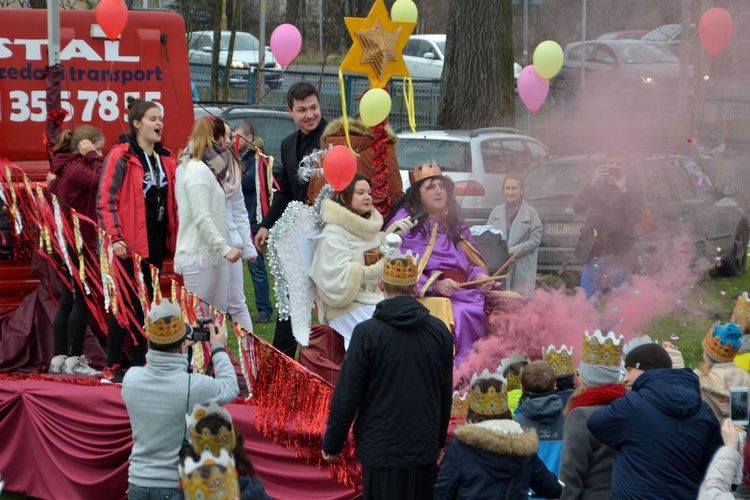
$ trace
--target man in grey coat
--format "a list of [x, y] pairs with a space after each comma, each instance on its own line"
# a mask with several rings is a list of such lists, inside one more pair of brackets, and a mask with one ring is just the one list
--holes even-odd
[[506, 289], [519, 293], [525, 298], [531, 298], [534, 293], [536, 282], [538, 248], [541, 242], [543, 226], [537, 211], [523, 199], [524, 180], [520, 174], [510, 173], [505, 177], [503, 187], [505, 202], [494, 209], [489, 216], [488, 224], [501, 231], [507, 240], [508, 252], [512, 255], [520, 251], [519, 255], [509, 269], [509, 276], [506, 282]]
[[128, 494], [130, 499], [149, 498], [177, 499], [183, 497], [179, 488], [178, 457], [182, 442], [186, 435], [185, 414], [195, 405], [216, 402], [221, 406], [230, 402], [239, 394], [237, 378], [225, 349], [227, 335], [218, 328], [210, 327], [211, 354], [216, 377], [188, 373], [187, 344], [186, 337], [190, 327], [183, 322], [180, 307], [163, 298], [160, 304], [153, 304], [146, 319], [146, 334], [149, 340], [149, 350], [146, 356], [147, 364], [142, 367], [132, 367], [124, 377], [121, 394], [126, 405], [132, 428], [133, 447], [129, 460], [129, 487]]

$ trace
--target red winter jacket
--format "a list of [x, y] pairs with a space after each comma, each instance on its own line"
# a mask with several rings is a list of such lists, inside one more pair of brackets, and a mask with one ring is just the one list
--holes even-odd
[[[114, 147], [105, 160], [97, 197], [97, 211], [100, 227], [111, 237], [113, 242], [124, 240], [130, 254], [135, 253], [145, 258], [149, 257], [145, 201], [143, 190], [144, 169], [136, 154], [132, 151], [129, 143], [125, 142]], [[177, 229], [177, 212], [174, 194], [175, 184], [176, 160], [170, 152], [163, 148], [154, 148], [161, 157], [161, 161], [167, 178], [168, 186], [167, 204], [168, 228], [167, 246], [169, 254], [174, 252]]]
[[[57, 196], [62, 211], [71, 222], [70, 213], [71, 208], [96, 222], [97, 218], [96, 205], [97, 188], [101, 176], [103, 160], [96, 151], [90, 151], [84, 157], [79, 153], [58, 153], [52, 160], [52, 170], [56, 177], [49, 185], [49, 190]], [[82, 221], [80, 225], [81, 236], [85, 245], [92, 248], [97, 247], [97, 234], [95, 228], [90, 224]]]

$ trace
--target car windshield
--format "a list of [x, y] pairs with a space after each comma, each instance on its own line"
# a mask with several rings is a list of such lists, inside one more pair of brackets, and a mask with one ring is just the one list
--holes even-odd
[[[259, 44], [258, 39], [249, 33], [242, 33], [238, 32], [236, 34], [234, 50], [258, 50]], [[223, 33], [221, 41], [221, 50], [224, 51], [229, 50], [230, 33]]]
[[539, 164], [531, 168], [525, 176], [525, 185], [524, 196], [528, 199], [534, 199], [560, 197], [573, 197], [580, 193], [586, 184], [591, 181], [595, 164], [586, 162], [577, 163], [553, 163]]
[[445, 41], [437, 41], [436, 44], [442, 54], [445, 54]]
[[469, 143], [460, 141], [420, 139], [400, 139], [396, 153], [401, 170], [410, 170], [414, 167], [434, 161], [439, 164], [442, 170], [452, 172], [471, 172], [471, 160]]
[[283, 119], [277, 116], [257, 114], [245, 114], [238, 113], [223, 117], [229, 124], [232, 129], [241, 123], [248, 122], [252, 124], [255, 132], [256, 137], [263, 139], [263, 149], [271, 155], [280, 155], [281, 143], [284, 138], [296, 131], [296, 127], [292, 119]]
[[660, 42], [664, 42], [672, 40], [675, 36], [679, 34], [681, 30], [681, 26], [678, 24], [672, 24], [670, 25], [664, 25], [656, 28], [642, 37], [643, 40]]
[[679, 58], [669, 48], [658, 44], [648, 43], [637, 43], [631, 44], [616, 45], [616, 49], [620, 55], [620, 57], [626, 64], [637, 64], [660, 63], [664, 62], [671, 63], [679, 63]]

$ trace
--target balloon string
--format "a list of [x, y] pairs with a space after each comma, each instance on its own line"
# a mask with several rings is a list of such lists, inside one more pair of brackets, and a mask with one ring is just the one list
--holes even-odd
[[348, 123], [348, 117], [346, 105], [345, 87], [344, 83], [343, 74], [341, 68], [339, 68], [338, 77], [339, 77], [340, 93], [342, 108], [342, 114], [343, 124], [345, 135], [347, 145], [352, 152], [354, 152], [350, 139]]
[[[406, 76], [403, 81], [403, 89], [402, 93], [404, 97], [409, 125], [412, 133], [416, 133], [415, 103], [414, 98], [414, 93], [413, 82], [410, 76]], [[407, 81], [408, 83], [408, 91], [407, 88]]]

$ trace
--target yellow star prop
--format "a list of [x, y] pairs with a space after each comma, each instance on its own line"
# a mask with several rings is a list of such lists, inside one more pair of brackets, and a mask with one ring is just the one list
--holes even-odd
[[346, 17], [345, 21], [353, 43], [340, 67], [340, 71], [346, 71], [366, 74], [370, 82], [372, 88], [384, 88], [392, 76], [409, 77], [409, 73], [403, 58], [402, 52], [409, 38], [416, 26], [416, 23], [395, 22], [390, 20], [386, 7], [383, 0], [376, 0], [367, 18], [358, 18]]

